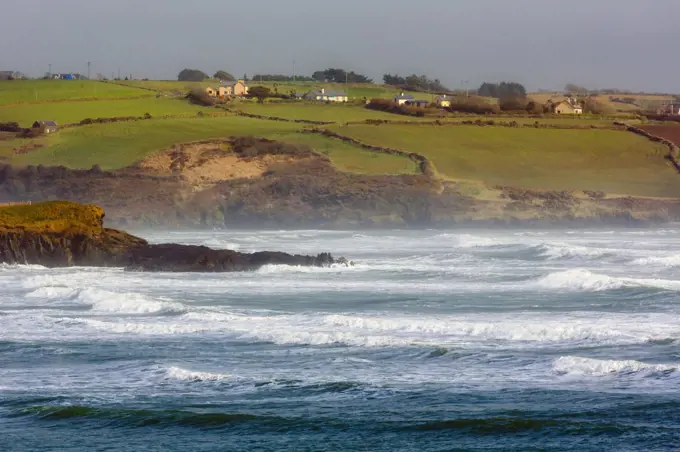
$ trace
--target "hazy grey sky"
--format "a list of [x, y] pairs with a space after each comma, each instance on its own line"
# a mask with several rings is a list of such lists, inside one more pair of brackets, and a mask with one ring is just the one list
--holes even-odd
[[483, 81], [513, 80], [525, 83], [529, 89], [560, 88], [570, 82], [597, 88], [613, 87], [637, 90], [680, 92], [680, 0], [344, 0], [340, 1], [304, 0], [24, 0], [12, 2], [6, 0], [0, 20], [0, 70], [17, 70], [41, 76], [52, 62], [54, 71], [87, 73], [87, 61], [92, 61], [92, 74], [101, 73], [109, 76], [120, 67], [122, 73], [140, 77], [173, 79], [185, 66], [211, 73], [220, 68], [238, 75], [245, 73], [292, 73], [294, 58], [297, 62], [297, 73], [306, 74], [329, 67], [342, 67], [369, 75], [377, 81], [387, 72], [427, 74], [456, 89], [467, 79], [472, 87]]

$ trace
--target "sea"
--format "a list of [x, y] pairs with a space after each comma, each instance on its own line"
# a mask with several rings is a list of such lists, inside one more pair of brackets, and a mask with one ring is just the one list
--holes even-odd
[[308, 255], [326, 251], [356, 261], [355, 267], [307, 268], [268, 265], [256, 272], [223, 274], [126, 272], [122, 269], [75, 268], [49, 269], [38, 266], [0, 266], [0, 451], [565, 451], [680, 451], [680, 227], [639, 229], [297, 231], [264, 231], [140, 232], [152, 242], [176, 242], [243, 251], [277, 250]]

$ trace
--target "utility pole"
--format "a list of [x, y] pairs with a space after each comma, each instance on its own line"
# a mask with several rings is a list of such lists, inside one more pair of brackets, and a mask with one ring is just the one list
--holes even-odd
[[91, 77], [91, 63], [89, 60], [87, 63], [88, 68], [88, 72], [87, 75], [89, 81]]
[[52, 78], [52, 65], [51, 63], [47, 66], [49, 66], [49, 70], [48, 74], [50, 79]]
[[295, 84], [296, 78], [296, 62], [294, 58], [293, 63], [293, 81]]
[[117, 77], [119, 81], [120, 79], [120, 69], [118, 66], [118, 77]]

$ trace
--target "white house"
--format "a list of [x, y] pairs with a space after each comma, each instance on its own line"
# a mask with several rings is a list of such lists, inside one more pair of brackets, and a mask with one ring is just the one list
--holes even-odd
[[304, 96], [306, 100], [310, 100], [324, 102], [348, 102], [348, 96], [345, 92], [332, 90], [326, 90], [323, 88], [319, 90], [313, 90], [309, 92]]
[[397, 103], [399, 105], [403, 105], [409, 102], [412, 102], [416, 99], [411, 95], [405, 95], [404, 93], [400, 93], [400, 95], [396, 96], [393, 98], [393, 102]]

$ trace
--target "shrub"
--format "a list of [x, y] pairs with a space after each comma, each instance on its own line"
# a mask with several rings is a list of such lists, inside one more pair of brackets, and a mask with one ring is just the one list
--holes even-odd
[[425, 116], [425, 109], [421, 108], [403, 105], [399, 105], [395, 102], [386, 99], [374, 98], [366, 105], [366, 109], [381, 111], [409, 116], [421, 117]]
[[215, 106], [216, 100], [212, 97], [205, 91], [199, 88], [195, 89], [192, 89], [186, 96], [190, 103], [202, 106], [206, 106], [210, 107]]
[[451, 106], [447, 108], [448, 111], [461, 113], [484, 114], [496, 114], [500, 113], [500, 107], [496, 104], [491, 104], [481, 99], [470, 97], [457, 97], [452, 100]]
[[9, 122], [1, 123], [0, 121], [0, 132], [15, 132], [13, 133], [19, 132], [22, 130], [18, 123], [16, 122]]
[[528, 103], [526, 98], [511, 96], [513, 97], [505, 97], [499, 101], [499, 106], [501, 111], [510, 112], [524, 112], [528, 110]]

